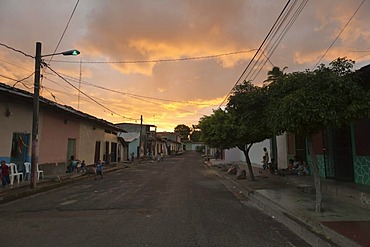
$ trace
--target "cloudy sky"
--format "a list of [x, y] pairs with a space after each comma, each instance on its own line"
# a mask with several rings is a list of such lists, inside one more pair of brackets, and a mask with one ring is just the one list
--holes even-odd
[[[44, 57], [50, 67], [66, 80], [61, 79], [49, 69], [43, 70], [42, 88], [41, 95], [62, 104], [68, 105], [87, 113], [114, 123], [129, 122], [139, 122], [142, 114], [144, 124], [156, 124], [160, 131], [172, 131], [178, 124], [195, 125], [203, 115], [209, 115], [222, 104], [235, 84], [244, 79], [251, 80], [257, 85], [261, 85], [272, 66], [287, 67], [286, 72], [313, 69], [318, 62], [328, 63], [338, 57], [347, 57], [356, 61], [355, 70], [370, 63], [370, 1], [356, 0], [302, 0], [290, 1], [289, 6], [287, 0], [79, 0], [0, 0], [0, 44], [0, 74], [0, 82], [13, 85], [16, 81], [30, 76], [34, 70], [34, 60], [3, 45], [7, 45], [34, 57], [36, 41], [42, 42], [42, 54], [52, 54], [56, 48], [59, 52], [76, 48], [82, 53], [77, 57], [63, 56]], [[286, 5], [283, 17], [266, 41], [261, 52], [252, 60], [260, 46]], [[32, 91], [33, 80], [32, 76], [15, 86]], [[70, 18], [69, 25], [61, 38]], [[336, 38], [336, 42], [328, 49]]]

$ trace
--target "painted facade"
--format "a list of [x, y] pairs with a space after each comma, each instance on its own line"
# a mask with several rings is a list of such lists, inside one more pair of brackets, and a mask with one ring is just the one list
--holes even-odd
[[150, 139], [151, 136], [155, 136], [156, 131], [156, 126], [154, 125], [143, 124], [125, 123], [119, 123], [114, 125], [127, 133], [141, 133], [141, 137], [139, 139], [139, 143], [141, 143], [141, 146], [137, 145], [137, 150], [132, 152], [133, 146], [129, 147], [130, 151], [129, 155], [133, 152], [138, 156], [138, 149], [140, 150], [140, 154], [139, 156], [142, 157], [148, 154], [149, 153], [153, 153], [155, 145], [153, 144], [152, 143], [153, 139]]
[[[351, 125], [345, 125], [340, 128], [329, 128], [313, 137], [313, 150], [311, 154], [308, 152], [306, 139], [303, 148], [306, 155], [302, 158], [307, 160], [311, 165], [314, 157], [315, 158], [319, 167], [319, 172], [321, 177], [342, 181], [353, 182], [357, 184], [370, 185], [370, 119], [363, 119], [350, 124]], [[297, 144], [297, 138], [292, 138], [293, 134], [288, 134], [292, 137], [287, 139], [288, 146], [294, 147], [287, 153], [288, 158], [299, 153], [295, 151]]]
[[[44, 171], [45, 176], [50, 176], [65, 173], [68, 161], [72, 155], [81, 160], [85, 160], [86, 165], [93, 164], [96, 159], [104, 156], [109, 158], [108, 162], [117, 160], [118, 141], [117, 133], [120, 129], [108, 122], [96, 118], [87, 114], [77, 111], [70, 107], [57, 104], [40, 96], [39, 125], [39, 143], [38, 148], [39, 160], [38, 158], [40, 168]], [[24, 162], [30, 162], [31, 158], [31, 141], [33, 106], [33, 95], [29, 92], [8, 86], [0, 83], [0, 110], [4, 113], [0, 115], [0, 138], [2, 141], [0, 144], [0, 159], [17, 164], [20, 171], [23, 167]], [[104, 143], [109, 149], [103, 149], [101, 143]]]

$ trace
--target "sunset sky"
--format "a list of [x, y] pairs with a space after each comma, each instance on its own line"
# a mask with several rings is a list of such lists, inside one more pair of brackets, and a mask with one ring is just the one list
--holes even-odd
[[[0, 43], [34, 56], [36, 41], [42, 42], [42, 54], [52, 54], [60, 41], [57, 52], [76, 48], [82, 53], [77, 57], [63, 56], [44, 57], [49, 66], [84, 93], [79, 92], [47, 68], [43, 70], [41, 95], [52, 100], [114, 123], [139, 122], [142, 114], [144, 124], [155, 124], [159, 131], [171, 131], [179, 124], [194, 125], [204, 115], [209, 115], [223, 103], [230, 91], [240, 78], [251, 80], [257, 85], [262, 85], [273, 65], [282, 68], [287, 67], [286, 72], [300, 71], [314, 68], [319, 61], [326, 64], [338, 57], [347, 57], [356, 61], [355, 70], [370, 63], [370, 1], [356, 0], [328, 0], [290, 1], [291, 12], [286, 13], [286, 20], [266, 44], [255, 59], [256, 67], [247, 67], [288, 1], [284, 0], [76, 0], [0, 0]], [[16, 81], [30, 76], [34, 70], [34, 59], [0, 45], [0, 82], [13, 85]], [[15, 86], [32, 92], [34, 75]], [[62, 39], [61, 38], [70, 18], [69, 24]], [[288, 20], [292, 20], [290, 29]], [[336, 42], [328, 49], [337, 37]]]

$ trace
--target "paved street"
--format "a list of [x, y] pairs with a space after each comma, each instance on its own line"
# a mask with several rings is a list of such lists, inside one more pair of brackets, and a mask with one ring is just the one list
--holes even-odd
[[148, 163], [106, 174], [103, 180], [90, 178], [71, 185], [8, 203], [0, 206], [1, 230], [1, 246], [176, 246], [188, 247], [201, 246], [309, 246], [286, 228], [256, 208], [241, 195], [230, 192], [213, 172], [204, 168], [202, 159], [197, 153], [186, 153], [182, 156], [170, 157], [159, 163]]

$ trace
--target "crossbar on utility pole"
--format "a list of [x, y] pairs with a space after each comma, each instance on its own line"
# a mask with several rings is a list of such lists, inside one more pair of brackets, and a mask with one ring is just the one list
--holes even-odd
[[40, 42], [36, 42], [36, 46], [35, 67], [34, 88], [33, 111], [32, 134], [32, 142], [31, 165], [31, 176], [30, 185], [31, 189], [36, 188], [37, 178], [38, 151], [38, 138], [39, 116], [39, 100], [40, 80], [41, 58], [41, 51], [42, 45]]

